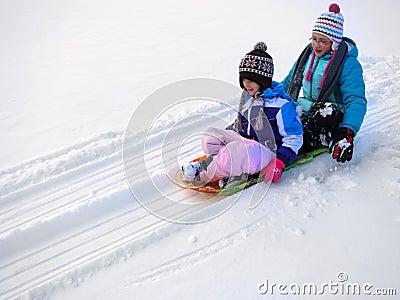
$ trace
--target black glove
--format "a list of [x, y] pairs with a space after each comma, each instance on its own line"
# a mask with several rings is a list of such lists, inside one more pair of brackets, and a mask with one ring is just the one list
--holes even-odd
[[353, 146], [354, 132], [348, 128], [344, 127], [340, 127], [337, 131], [333, 138], [333, 142], [330, 148], [330, 152], [332, 152], [332, 158], [338, 160], [336, 161], [344, 163], [352, 159], [354, 144]]

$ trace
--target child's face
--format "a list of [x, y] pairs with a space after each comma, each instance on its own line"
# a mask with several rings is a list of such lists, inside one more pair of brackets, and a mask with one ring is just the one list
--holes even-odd
[[245, 89], [246, 89], [249, 94], [249, 95], [254, 96], [260, 89], [260, 85], [248, 79], [243, 79], [243, 85]]
[[311, 42], [312, 40], [312, 45], [314, 52], [317, 57], [321, 57], [332, 50], [332, 41], [330, 40], [324, 35], [316, 33], [313, 33], [312, 35]]

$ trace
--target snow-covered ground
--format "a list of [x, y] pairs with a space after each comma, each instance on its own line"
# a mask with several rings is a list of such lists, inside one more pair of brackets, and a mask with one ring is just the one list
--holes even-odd
[[[268, 188], [260, 184], [237, 196], [215, 199], [175, 187], [157, 168], [157, 152], [172, 124], [189, 113], [230, 119], [235, 113], [218, 106], [192, 106], [192, 110], [167, 115], [171, 118], [160, 125], [149, 139], [147, 162], [150, 174], [138, 174], [133, 189], [144, 187], [141, 191], [158, 214], [172, 214], [200, 220], [219, 214], [216, 218], [194, 224], [179, 224], [162, 220], [141, 206], [131, 192], [126, 179], [122, 155], [125, 132], [131, 116], [147, 96], [165, 85], [184, 79], [198, 77], [212, 78], [237, 85], [237, 66], [240, 59], [259, 40], [266, 41], [275, 62], [276, 80], [282, 79], [306, 43], [315, 18], [328, 7], [330, 2], [313, 0], [301, 5], [296, 1], [184, 1], [180, 0], [154, 1], [91, 0], [81, 1], [18, 0], [0, 2], [0, 145], [0, 299], [225, 299], [292, 298], [297, 285], [316, 284], [320, 293], [325, 283], [334, 283], [324, 289], [325, 298], [334, 297], [335, 285], [342, 300], [351, 297], [339, 289], [355, 283], [373, 293], [379, 288], [396, 289], [397, 296], [376, 296], [380, 299], [396, 299], [400, 293], [400, 134], [400, 43], [396, 37], [398, 2], [389, 0], [340, 3], [345, 19], [345, 34], [355, 39], [359, 47], [367, 87], [368, 109], [365, 121], [355, 143], [355, 156], [349, 164], [338, 164], [325, 153], [310, 163], [286, 172], [282, 181]], [[180, 129], [172, 135], [177, 139], [185, 139], [196, 130], [210, 124], [209, 120], [196, 117], [184, 130]], [[177, 205], [164, 205], [168, 196], [204, 204], [194, 210], [176, 210]], [[150, 181], [155, 182], [166, 198], [147, 191]], [[262, 200], [256, 209], [248, 209], [251, 200], [262, 195]], [[131, 166], [142, 160], [143, 148], [132, 149], [137, 155]], [[298, 295], [301, 299], [313, 296]], [[168, 157], [172, 149], [163, 153]]]

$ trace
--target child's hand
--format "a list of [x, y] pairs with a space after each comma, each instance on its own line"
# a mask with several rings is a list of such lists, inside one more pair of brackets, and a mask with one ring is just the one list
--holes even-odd
[[335, 135], [333, 141], [333, 143], [330, 149], [333, 153], [332, 154], [332, 158], [337, 160], [337, 162], [341, 162], [343, 163], [352, 159], [353, 149], [354, 148], [353, 141], [354, 135], [353, 131], [345, 127], [341, 127]]
[[285, 165], [280, 159], [274, 158], [264, 169], [261, 173], [261, 176], [264, 177], [264, 181], [265, 183], [269, 183], [269, 181], [272, 181], [272, 183], [276, 183], [277, 182], [281, 179], [282, 175], [283, 167], [284, 169]]

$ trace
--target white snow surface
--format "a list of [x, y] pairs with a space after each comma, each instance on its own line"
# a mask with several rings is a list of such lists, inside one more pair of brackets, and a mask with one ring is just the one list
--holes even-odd
[[[17, 0], [0, 2], [0, 145], [0, 299], [237, 299], [282, 298], [311, 299], [315, 297], [349, 299], [351, 295], [334, 295], [326, 289], [323, 295], [292, 295], [289, 285], [312, 283], [318, 287], [347, 275], [346, 283], [371, 284], [371, 294], [379, 288], [393, 289], [398, 293], [394, 296], [369, 295], [368, 299], [398, 299], [400, 292], [400, 65], [397, 13], [400, 7], [396, 0], [339, 2], [345, 18], [345, 34], [357, 42], [364, 71], [368, 109], [364, 123], [355, 140], [355, 152], [351, 162], [341, 165], [325, 153], [311, 162], [285, 172], [282, 181], [269, 187], [257, 208], [248, 209], [256, 187], [248, 188], [226, 212], [211, 220], [194, 224], [179, 224], [162, 220], [142, 207], [131, 191], [126, 180], [122, 155], [125, 130], [132, 114], [146, 97], [161, 87], [179, 80], [201, 77], [218, 79], [237, 85], [237, 66], [241, 58], [257, 41], [264, 40], [275, 63], [275, 80], [283, 78], [306, 43], [315, 18], [328, 7], [330, 2], [313, 0], [302, 3], [295, 1], [187, 1], [177, 0], [155, 1], [92, 0], [82, 1]], [[209, 197], [179, 188], [168, 180], [155, 154], [148, 157], [149, 174], [137, 174], [136, 186], [153, 181], [168, 195], [178, 195], [181, 199], [206, 203], [196, 215], [215, 215], [234, 195], [207, 202]], [[150, 139], [150, 150], [160, 144], [173, 123], [183, 118], [189, 111], [182, 111], [156, 123]], [[214, 115], [228, 119], [234, 118], [235, 112], [212, 106], [192, 106], [192, 113]], [[195, 129], [208, 125], [200, 116], [179, 132], [179, 138], [186, 139]], [[266, 294], [261, 294], [258, 287], [267, 280], [270, 288]], [[192, 139], [193, 149], [184, 153], [188, 157], [195, 154], [199, 145]], [[278, 284], [285, 284], [287, 289], [279, 290]], [[143, 155], [138, 146], [138, 156]]]

